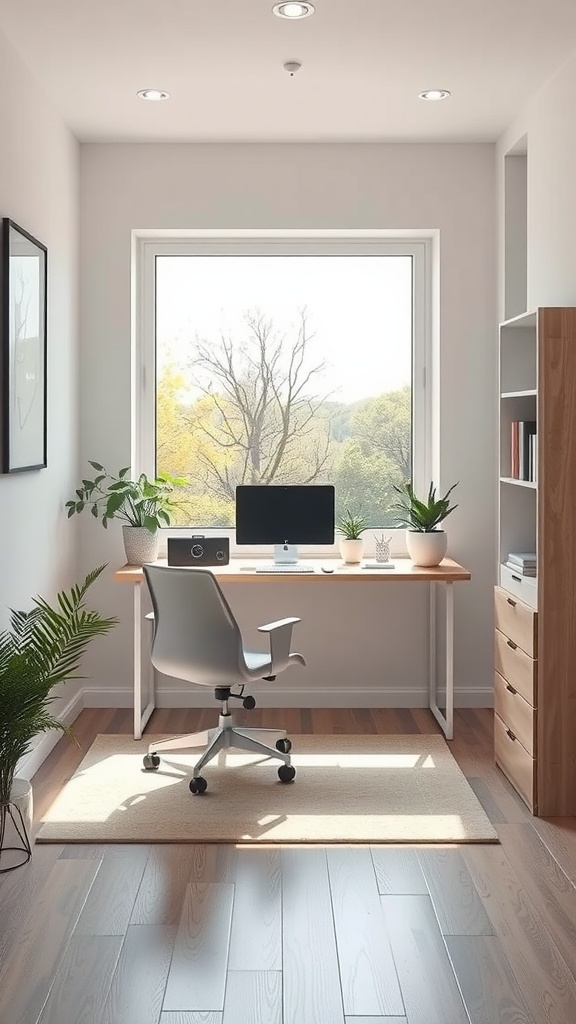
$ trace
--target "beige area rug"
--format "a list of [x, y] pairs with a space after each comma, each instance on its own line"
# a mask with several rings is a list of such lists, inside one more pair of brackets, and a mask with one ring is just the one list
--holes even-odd
[[142, 758], [154, 736], [146, 736], [140, 743], [125, 736], [99, 734], [75, 774], [48, 811], [37, 837], [38, 842], [103, 842], [318, 843], [495, 842], [498, 837], [443, 738], [437, 735], [345, 736], [298, 735], [293, 738], [292, 760], [297, 772], [294, 784], [281, 784], [276, 773], [279, 762], [238, 751], [228, 751], [204, 769], [209, 788], [203, 796], [192, 796], [188, 787], [191, 766], [200, 753], [165, 754], [157, 771], [143, 771]]

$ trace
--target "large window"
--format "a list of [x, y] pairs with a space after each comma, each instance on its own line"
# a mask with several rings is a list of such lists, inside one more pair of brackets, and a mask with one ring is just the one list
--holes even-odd
[[201, 528], [233, 528], [236, 485], [270, 483], [334, 483], [338, 513], [347, 508], [362, 512], [374, 529], [394, 524], [388, 508], [394, 496], [393, 485], [420, 475], [425, 460], [426, 244], [375, 240], [206, 240], [186, 242], [146, 241], [142, 244], [142, 404], [140, 422], [141, 464], [149, 470], [187, 477], [179, 523]]

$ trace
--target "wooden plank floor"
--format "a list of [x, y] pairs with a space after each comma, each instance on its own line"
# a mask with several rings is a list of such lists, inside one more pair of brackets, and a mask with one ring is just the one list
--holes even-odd
[[[455, 738], [450, 748], [498, 832], [500, 845], [257, 848], [191, 845], [55, 845], [35, 847], [30, 865], [0, 877], [0, 1024], [576, 1024], [576, 819], [534, 819], [492, 761], [492, 711], [466, 709], [455, 712]], [[287, 726], [291, 733], [398, 733], [439, 732], [428, 710], [257, 710], [250, 714], [251, 725]], [[37, 820], [73, 772], [97, 733], [131, 733], [130, 710], [84, 710], [74, 725], [78, 746], [63, 737], [33, 780]], [[176, 734], [202, 729], [213, 723], [214, 711], [157, 710], [149, 730]]]

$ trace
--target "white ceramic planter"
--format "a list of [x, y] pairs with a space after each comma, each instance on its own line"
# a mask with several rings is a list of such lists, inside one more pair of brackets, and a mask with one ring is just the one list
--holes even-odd
[[447, 535], [445, 531], [422, 532], [406, 530], [406, 541], [408, 553], [413, 563], [418, 566], [429, 567], [438, 565], [446, 555], [447, 547]]
[[339, 550], [343, 561], [347, 564], [358, 564], [362, 559], [364, 551], [364, 540], [362, 537], [357, 539], [351, 539], [341, 538], [339, 541]]
[[126, 560], [129, 565], [140, 566], [146, 563], [153, 562], [157, 559], [159, 544], [159, 535], [157, 530], [153, 534], [145, 527], [123, 526], [123, 537], [126, 556]]

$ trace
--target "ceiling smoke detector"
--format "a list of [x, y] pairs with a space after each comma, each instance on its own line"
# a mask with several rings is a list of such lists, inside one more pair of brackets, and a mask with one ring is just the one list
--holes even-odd
[[295, 61], [289, 61], [284, 63], [283, 67], [286, 72], [292, 77], [300, 70], [302, 66], [299, 62]]
[[293, 20], [309, 17], [313, 14], [315, 9], [312, 3], [306, 2], [282, 2], [274, 5], [272, 9], [274, 14], [280, 17]]

